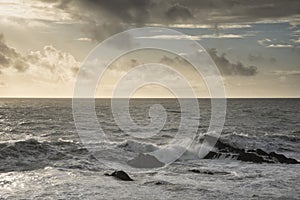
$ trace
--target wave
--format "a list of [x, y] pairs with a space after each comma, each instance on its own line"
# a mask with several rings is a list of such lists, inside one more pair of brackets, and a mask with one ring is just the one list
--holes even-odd
[[159, 147], [153, 144], [148, 143], [140, 142], [133, 140], [127, 140], [123, 142], [118, 144], [117, 145], [118, 148], [122, 148], [124, 150], [137, 153], [147, 153], [152, 152], [159, 149]]
[[300, 142], [300, 138], [299, 136], [291, 135], [278, 134], [274, 134], [270, 135], [266, 134], [265, 137], [277, 139], [280, 139], [286, 141], [298, 143]]
[[[17, 140], [19, 141], [4, 142], [0, 143], [0, 172], [30, 170], [56, 165], [56, 166], [72, 168], [93, 168], [95, 159], [89, 151], [81, 144], [72, 140], [59, 139], [54, 141], [38, 141], [37, 139]], [[267, 149], [274, 144], [267, 145], [266, 141], [262, 142], [265, 148], [259, 148], [253, 147], [246, 142], [253, 141], [258, 142], [257, 138], [249, 136], [235, 135], [233, 134], [229, 137], [225, 135], [219, 138], [213, 148], [203, 159], [228, 159], [252, 162], [257, 163], [276, 163], [297, 164], [300, 162], [294, 158], [290, 158], [285, 155], [273, 150], [271, 151]], [[152, 143], [148, 143], [135, 140], [128, 140], [121, 142], [96, 143], [98, 145], [107, 145], [114, 148], [117, 148], [130, 153], [128, 156], [144, 154], [155, 156], [160, 161], [165, 162], [161, 159], [165, 155], [156, 155], [155, 152], [159, 152], [164, 153], [164, 151], [158, 151], [166, 147], [163, 145], [156, 145]], [[179, 161], [190, 160], [200, 160], [199, 153], [203, 145], [204, 140], [214, 136], [208, 135], [203, 135], [193, 142], [187, 150], [186, 143], [178, 144], [168, 149], [167, 155], [175, 155], [183, 149], [187, 151], [178, 159]], [[283, 146], [277, 149], [281, 150], [299, 152], [292, 148], [293, 146]], [[290, 136], [275, 136], [290, 141]], [[239, 138], [236, 140], [231, 140], [233, 136]], [[208, 147], [211, 147], [213, 144], [208, 143]], [[146, 159], [146, 157], [138, 156], [141, 158]], [[291, 140], [293, 142], [299, 140]]]
[[[287, 157], [283, 154], [278, 153], [274, 151], [268, 151], [261, 148], [250, 148], [246, 146], [247, 142], [244, 141], [244, 146], [239, 143], [230, 141], [226, 136], [218, 139], [214, 138], [210, 135], [203, 135], [187, 149], [183, 155], [178, 160], [195, 160], [200, 159], [199, 153], [204, 146], [202, 142], [207, 139], [209, 146], [213, 147], [211, 151], [207, 155], [202, 158], [205, 159], [230, 159], [250, 162], [259, 163], [276, 163], [297, 164], [300, 162], [296, 159]], [[163, 148], [163, 146], [157, 146], [149, 143], [145, 143], [132, 140], [129, 140], [124, 142], [117, 145], [117, 147], [121, 148], [124, 150], [136, 153], [142, 153], [140, 154], [150, 153]], [[180, 151], [184, 148], [186, 148], [185, 143], [181, 145], [174, 146], [168, 150], [171, 151], [175, 154]], [[244, 140], [249, 139], [249, 136], [242, 135], [238, 135], [238, 137], [242, 137]], [[209, 141], [214, 141], [217, 140], [216, 144], [210, 144]], [[213, 138], [215, 140], [209, 140]], [[159, 157], [155, 156], [160, 160]], [[150, 155], [155, 155], [154, 153]], [[170, 152], [167, 153], [170, 154]]]
[[[77, 159], [86, 159], [90, 158], [87, 150], [80, 145], [72, 142], [66, 141], [39, 142], [38, 140], [34, 139], [28, 139], [28, 140], [12, 142], [2, 143], [0, 145], [0, 172], [17, 171], [22, 171], [33, 170], [38, 168], [42, 168], [53, 164], [57, 164], [58, 161], [62, 161], [70, 159], [76, 160]], [[60, 162], [63, 163], [72, 165], [73, 163]]]

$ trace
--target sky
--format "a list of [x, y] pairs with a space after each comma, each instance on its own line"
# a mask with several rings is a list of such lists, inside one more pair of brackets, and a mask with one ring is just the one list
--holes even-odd
[[[194, 40], [204, 47], [217, 66], [221, 74], [225, 89], [226, 96], [230, 98], [281, 98], [300, 97], [300, 1], [296, 0], [197, 0], [81, 0], [0, 0], [0, 97], [72, 97], [77, 74], [83, 62], [91, 50], [104, 40], [117, 33], [134, 28], [143, 27], [160, 27], [173, 29], [189, 36], [184, 38], [180, 35], [163, 35], [158, 33], [144, 37], [149, 40], [158, 40], [163, 43], [167, 41]], [[191, 65], [178, 55], [152, 50], [145, 50], [138, 52], [132, 52], [116, 60], [109, 68], [99, 83], [96, 93], [96, 97], [111, 97], [113, 91], [119, 78], [127, 71], [140, 64], [155, 62], [171, 66], [185, 76], [195, 91], [198, 97], [210, 97], [203, 80], [195, 71]], [[157, 85], [149, 85], [141, 88], [136, 92], [135, 97], [171, 97], [172, 95], [168, 89]], [[163, 77], [172, 84], [176, 85], [175, 75], [167, 71], [162, 71]]]

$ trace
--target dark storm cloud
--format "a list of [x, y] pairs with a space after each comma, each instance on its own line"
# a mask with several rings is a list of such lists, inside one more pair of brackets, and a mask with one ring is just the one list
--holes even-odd
[[117, 22], [112, 23], [108, 22], [104, 22], [100, 24], [98, 22], [94, 21], [90, 21], [89, 23], [82, 28], [82, 31], [88, 35], [92, 40], [97, 41], [101, 41], [106, 38], [112, 35], [120, 32], [126, 29], [126, 26]]
[[114, 34], [122, 31], [133, 25], [137, 27], [143, 26], [147, 22], [149, 21], [150, 14], [150, 10], [154, 2], [147, 0], [121, 0], [123, 1], [115, 0], [88, 0], [82, 1], [76, 0], [70, 1], [72, 0], [64, 0], [56, 3], [58, 8], [62, 8], [66, 11], [70, 13], [75, 19], [80, 20], [86, 22], [86, 25], [82, 28], [83, 32], [87, 33], [89, 37], [94, 40], [100, 41]]
[[48, 0], [48, 2], [55, 2], [58, 7], [72, 11], [71, 7], [78, 6], [82, 13], [90, 11], [98, 11], [107, 12], [109, 15], [118, 17], [124, 21], [130, 23], [141, 21], [144, 22], [160, 23], [151, 20], [159, 20], [164, 21], [164, 16], [169, 16], [171, 21], [184, 18], [189, 18], [193, 16], [207, 16], [204, 18], [195, 18], [193, 22], [211, 21], [216, 17], [220, 16], [219, 21], [224, 21], [231, 22], [231, 20], [236, 21], [242, 21], [246, 22], [266, 18], [291, 17], [294, 15], [300, 14], [300, 0], [262, 0], [258, 1], [252, 0], [226, 0], [228, 1], [220, 0], [80, 0]]
[[226, 58], [226, 54], [224, 52], [223, 54], [219, 56], [217, 50], [215, 49], [210, 49], [208, 52], [221, 72], [222, 74], [227, 75], [234, 75], [251, 76], [255, 75], [259, 72], [258, 71], [256, 66], [244, 66], [244, 64], [240, 62], [234, 63], [233, 63]]
[[106, 12], [106, 14], [120, 19], [125, 22], [130, 23], [138, 23], [136, 24], [144, 23], [149, 17], [149, 10], [154, 3], [154, 2], [147, 0], [93, 0], [86, 0], [86, 1], [82, 1], [82, 3], [84, 2], [85, 6], [90, 9], [90, 8], [94, 8], [97, 12], [99, 9], [103, 12]]
[[300, 0], [262, 0], [258, 1], [252, 0], [166, 0], [46, 0], [45, 2], [51, 3], [58, 8], [62, 9], [71, 15], [74, 19], [86, 22], [87, 26], [84, 30], [95, 40], [101, 40], [113, 34], [126, 29], [131, 26], [143, 26], [147, 24], [161, 24], [168, 25], [174, 23], [216, 24], [229, 23], [249, 23], [264, 20], [274, 21], [280, 19], [299, 20], [300, 10]]
[[166, 15], [169, 18], [167, 19], [174, 20], [178, 20], [187, 21], [185, 20], [189, 19], [193, 18], [193, 16], [189, 9], [187, 7], [183, 6], [180, 4], [175, 4], [175, 5], [171, 7], [167, 10]]
[[258, 1], [254, 0], [226, 0], [228, 1], [220, 0], [186, 0], [184, 1], [180, 1], [183, 5], [189, 8], [194, 10], [194, 13], [199, 13], [205, 14], [207, 19], [210, 21], [218, 20], [214, 22], [250, 22], [257, 21], [263, 19], [274, 19], [284, 17], [291, 17], [294, 15], [300, 14], [300, 1], [296, 0], [289, 0], [285, 1], [279, 0], [262, 0]]

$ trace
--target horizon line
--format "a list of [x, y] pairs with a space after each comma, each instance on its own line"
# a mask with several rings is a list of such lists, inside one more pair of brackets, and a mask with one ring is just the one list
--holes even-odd
[[[126, 97], [99, 97], [91, 98], [81, 97], [83, 98], [73, 97], [23, 97], [17, 96], [19, 97], [0, 97], [0, 99], [127, 99]], [[300, 97], [300, 96], [298, 97], [224, 97], [226, 98], [218, 97], [214, 98], [208, 97], [196, 97], [196, 99], [299, 99]], [[184, 97], [180, 98], [172, 97], [132, 97], [128, 99], [194, 99], [193, 97]]]

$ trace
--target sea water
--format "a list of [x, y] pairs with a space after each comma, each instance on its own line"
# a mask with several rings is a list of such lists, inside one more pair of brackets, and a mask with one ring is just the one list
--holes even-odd
[[[0, 99], [0, 199], [174, 199], [300, 199], [300, 164], [258, 163], [240, 161], [232, 158], [206, 159], [199, 158], [197, 148], [188, 147], [183, 155], [170, 165], [157, 169], [138, 170], [130, 169], [127, 173], [135, 180], [128, 183], [103, 174], [111, 172], [115, 169], [106, 162], [102, 162], [100, 158], [114, 160], [121, 163], [118, 170], [122, 170], [123, 162], [141, 153], [152, 152], [168, 144], [177, 133], [181, 118], [180, 105], [176, 99], [136, 99], [130, 100], [130, 113], [133, 120], [140, 128], [152, 122], [149, 116], [149, 109], [152, 104], [161, 104], [167, 112], [167, 119], [162, 129], [155, 136], [144, 138], [134, 137], [124, 131], [117, 125], [111, 110], [111, 99], [97, 99], [95, 106], [99, 124], [107, 136], [107, 140], [92, 140], [92, 144], [104, 150], [97, 155], [83, 144], [76, 130], [72, 113], [72, 99]], [[300, 99], [228, 99], [225, 125], [219, 140], [226, 144], [246, 150], [259, 148], [267, 152], [275, 152], [300, 161]], [[206, 135], [211, 117], [211, 105], [209, 99], [199, 99], [200, 115], [198, 129], [196, 136]], [[193, 169], [211, 173], [193, 173]], [[137, 134], [144, 129], [135, 129]]]

